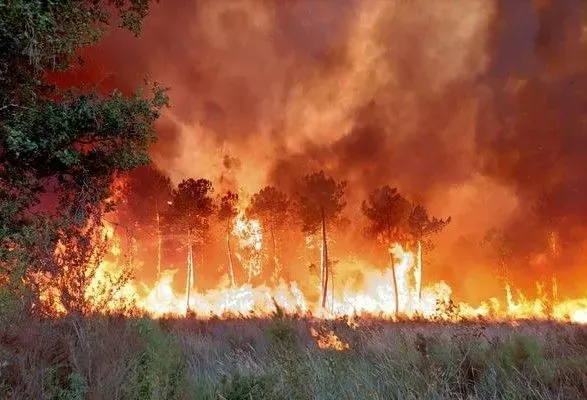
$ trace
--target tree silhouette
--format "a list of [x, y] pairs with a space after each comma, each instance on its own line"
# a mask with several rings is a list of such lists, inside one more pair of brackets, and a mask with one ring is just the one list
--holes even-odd
[[[389, 249], [394, 242], [405, 242], [406, 238], [405, 222], [408, 215], [410, 207], [409, 203], [396, 189], [389, 186], [385, 186], [375, 190], [370, 194], [368, 200], [362, 202], [362, 211], [369, 221], [369, 225], [367, 230], [369, 235], [377, 239]], [[393, 255], [390, 250], [390, 260], [392, 271], [393, 283], [395, 299], [395, 309], [396, 315], [399, 311], [398, 287], [395, 266], [395, 260]]]
[[429, 235], [440, 232], [451, 220], [450, 216], [444, 220], [434, 217], [430, 218], [426, 209], [420, 205], [416, 205], [412, 210], [408, 218], [408, 229], [412, 238], [417, 244], [417, 252], [416, 283], [416, 288], [419, 300], [421, 299], [422, 279], [422, 241]]
[[253, 196], [250, 204], [246, 211], [248, 217], [257, 219], [261, 221], [262, 227], [268, 231], [271, 239], [272, 247], [272, 258], [273, 274], [276, 278], [279, 273], [279, 260], [277, 248], [277, 243], [276, 232], [282, 228], [286, 220], [289, 207], [289, 202], [286, 194], [271, 186], [266, 186]]
[[238, 194], [229, 191], [221, 198], [218, 213], [218, 218], [225, 225], [227, 250], [229, 265], [229, 273], [232, 287], [236, 286], [232, 256], [231, 241], [230, 241], [233, 223], [234, 220], [238, 214], [237, 205], [239, 197]]
[[325, 175], [324, 170], [307, 175], [302, 178], [299, 195], [299, 203], [298, 212], [303, 225], [302, 230], [306, 233], [314, 233], [321, 228], [322, 243], [321, 272], [321, 281], [322, 285], [321, 302], [323, 309], [326, 305], [329, 277], [329, 266], [327, 242], [327, 228], [328, 224], [336, 219], [346, 205], [343, 199], [346, 186], [346, 182], [337, 182], [332, 178]]
[[131, 173], [125, 191], [126, 195], [122, 203], [118, 208], [117, 213], [120, 224], [127, 228], [131, 233], [135, 231], [147, 231], [150, 235], [155, 230], [157, 239], [157, 276], [160, 276], [162, 261], [162, 223], [161, 218], [162, 214], [166, 209], [173, 196], [173, 187], [169, 178], [152, 165], [138, 168]]
[[208, 180], [202, 179], [195, 180], [190, 178], [181, 182], [173, 193], [173, 197], [166, 218], [171, 230], [178, 229], [185, 233], [187, 252], [187, 271], [186, 294], [187, 310], [189, 313], [189, 304], [190, 294], [194, 281], [193, 254], [193, 246], [195, 241], [203, 242], [205, 234], [209, 228], [209, 217], [213, 214], [214, 210], [213, 200], [210, 195], [213, 193], [212, 183]]

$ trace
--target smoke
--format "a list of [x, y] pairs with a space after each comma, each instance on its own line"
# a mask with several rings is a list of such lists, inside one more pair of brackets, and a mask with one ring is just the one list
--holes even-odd
[[583, 243], [582, 225], [587, 222], [583, 201], [587, 195], [587, 164], [584, 119], [587, 97], [587, 8], [581, 0], [411, 0], [336, 0], [328, 1], [228, 0], [177, 1], [155, 4], [139, 41], [118, 30], [87, 58], [98, 74], [95, 78], [126, 87], [138, 84], [145, 75], [169, 85], [172, 106], [160, 123], [160, 140], [153, 150], [154, 162], [176, 182], [188, 177], [206, 176], [222, 187], [240, 187], [251, 193], [270, 182], [288, 189], [302, 173], [320, 169], [349, 182], [349, 207], [352, 214], [369, 191], [383, 184], [396, 185], [403, 193], [426, 204], [434, 214], [453, 217], [453, 223], [440, 239], [447, 258], [463, 236], [475, 243], [491, 228], [500, 228], [530, 245], [521, 252], [534, 251], [542, 246], [543, 230], [559, 230], [568, 243]]

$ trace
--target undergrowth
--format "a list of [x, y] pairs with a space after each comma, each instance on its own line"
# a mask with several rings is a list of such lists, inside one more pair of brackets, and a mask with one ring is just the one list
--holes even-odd
[[[169, 319], [159, 322], [148, 319], [128, 319], [120, 317], [95, 317], [40, 321], [25, 319], [0, 326], [0, 399], [80, 400], [85, 399], [175, 399], [179, 400], [322, 399], [574, 399], [587, 398], [587, 327], [549, 323], [526, 322], [515, 327], [505, 324], [482, 325], [478, 324], [391, 323], [377, 320], [358, 320], [358, 326], [349, 327], [345, 321], [319, 321], [286, 317], [278, 310], [270, 320], [243, 319], [202, 321]], [[319, 348], [309, 330], [313, 327], [322, 332], [332, 331], [351, 347], [343, 351]]]

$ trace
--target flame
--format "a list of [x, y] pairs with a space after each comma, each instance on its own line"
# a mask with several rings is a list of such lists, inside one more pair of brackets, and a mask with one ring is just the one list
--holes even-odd
[[242, 264], [248, 275], [248, 281], [250, 282], [252, 278], [260, 275], [262, 270], [262, 253], [263, 235], [261, 225], [259, 221], [254, 219], [247, 219], [242, 211], [236, 218], [234, 223], [233, 234], [238, 238], [241, 251], [236, 253], [236, 257]]
[[338, 351], [342, 351], [350, 348], [349, 344], [344, 342], [331, 330], [325, 333], [320, 333], [313, 328], [310, 328], [311, 335], [315, 338], [319, 348], [322, 349], [332, 349]]
[[[199, 318], [238, 316], [250, 316], [267, 317], [276, 311], [276, 305], [288, 314], [307, 315], [327, 319], [346, 317], [349, 326], [353, 329], [358, 326], [355, 317], [369, 315], [390, 318], [421, 318], [454, 321], [477, 318], [514, 321], [520, 319], [558, 320], [574, 323], [587, 324], [587, 298], [561, 301], [548, 299], [541, 287], [537, 288], [542, 295], [536, 299], [529, 299], [509, 285], [505, 286], [503, 303], [494, 297], [476, 307], [463, 303], [454, 303], [451, 298], [452, 290], [446, 282], [438, 282], [422, 288], [421, 295], [417, 289], [418, 285], [417, 256], [399, 244], [394, 244], [389, 250], [395, 261], [395, 275], [397, 282], [397, 297], [394, 289], [393, 278], [394, 271], [391, 267], [381, 270], [360, 265], [364, 278], [359, 286], [349, 281], [329, 295], [330, 300], [327, 308], [323, 309], [317, 302], [309, 301], [296, 282], [287, 282], [282, 279], [274, 286], [260, 285], [254, 286], [251, 282], [235, 287], [221, 286], [211, 290], [191, 292], [189, 310]], [[120, 312], [124, 306], [127, 312], [141, 312], [157, 318], [169, 315], [180, 316], [186, 314], [186, 293], [178, 294], [174, 288], [174, 277], [177, 270], [163, 270], [153, 286], [132, 279], [117, 286], [115, 277], [124, 273], [118, 262], [121, 250], [116, 230], [110, 224], [102, 227], [102, 234], [109, 242], [108, 259], [103, 261], [94, 269], [90, 281], [85, 290], [84, 299], [98, 312]], [[235, 219], [233, 233], [238, 239], [239, 259], [251, 277], [260, 274], [263, 234], [260, 221], [246, 219], [242, 213]], [[312, 335], [316, 338], [320, 348], [347, 349], [348, 345], [340, 341], [333, 332], [319, 333], [313, 330]], [[55, 288], [50, 288], [41, 296], [46, 300], [59, 298]], [[65, 308], [55, 300], [53, 306], [56, 316], [65, 313]], [[59, 245], [55, 253], [67, 251], [64, 245]], [[395, 312], [397, 302], [399, 313]]]
[[263, 236], [260, 221], [253, 219], [247, 219], [241, 212], [235, 221], [233, 233], [239, 238], [240, 243], [243, 248], [250, 248], [258, 252], [262, 251], [262, 246]]

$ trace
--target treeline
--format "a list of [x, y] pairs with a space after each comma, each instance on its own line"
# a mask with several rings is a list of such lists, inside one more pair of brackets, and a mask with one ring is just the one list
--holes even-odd
[[[235, 225], [240, 212], [248, 220], [254, 219], [260, 222], [264, 242], [262, 249], [252, 249], [253, 253], [263, 252], [264, 269], [268, 268], [273, 278], [278, 280], [283, 262], [281, 251], [282, 236], [293, 228], [299, 230], [304, 236], [312, 235], [320, 238], [320, 302], [325, 307], [333, 267], [328, 246], [333, 228], [348, 223], [343, 216], [347, 186], [346, 181], [338, 181], [322, 171], [307, 174], [299, 179], [294, 192], [288, 193], [274, 186], [266, 186], [246, 199], [239, 198], [240, 194], [232, 191], [215, 193], [212, 182], [206, 179], [185, 179], [174, 188], [168, 178], [152, 167], [147, 167], [130, 177], [125, 187], [123, 199], [117, 213], [119, 222], [132, 236], [157, 237], [157, 272], [161, 271], [164, 238], [179, 240], [187, 255], [187, 278], [186, 287], [188, 291], [193, 287], [197, 273], [194, 260], [194, 248], [205, 251], [211, 228], [216, 227], [215, 232], [224, 236], [226, 247], [226, 272], [233, 287], [242, 283], [237, 281], [235, 270]], [[396, 242], [417, 252], [418, 292], [421, 288], [422, 244], [433, 234], [444, 228], [451, 220], [431, 217], [422, 205], [411, 202], [395, 188], [384, 186], [372, 192], [362, 203], [361, 211], [364, 217], [361, 224], [365, 226], [365, 235], [379, 243], [387, 250]], [[394, 258], [390, 252], [389, 265], [394, 268]], [[251, 280], [252, 274], [249, 270], [247, 281]]]

